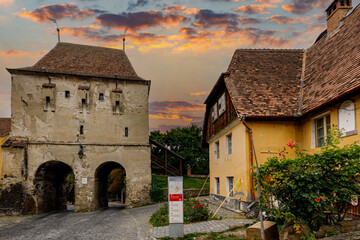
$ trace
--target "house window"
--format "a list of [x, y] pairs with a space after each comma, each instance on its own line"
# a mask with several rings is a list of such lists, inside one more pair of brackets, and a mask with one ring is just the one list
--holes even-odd
[[70, 91], [65, 91], [65, 98], [70, 98]]
[[225, 98], [225, 93], [223, 93], [223, 95], [219, 98], [218, 102], [219, 116], [220, 116], [226, 111]]
[[322, 117], [321, 118], [315, 119], [315, 131], [316, 147], [321, 147], [325, 145], [326, 143], [326, 137], [329, 133], [330, 129], [330, 115], [326, 115]]
[[346, 136], [352, 135], [356, 134], [356, 124], [355, 115], [356, 117], [355, 109], [355, 105], [351, 100], [347, 100], [340, 105], [338, 115], [338, 124], [339, 130], [341, 130], [345, 137]]
[[99, 100], [102, 101], [104, 100], [104, 94], [103, 93], [99, 93]]
[[211, 110], [212, 118], [212, 122], [215, 122], [216, 121], [218, 117], [217, 104], [218, 103], [215, 103]]
[[220, 181], [218, 177], [216, 177], [215, 180], [215, 194], [220, 194]]
[[226, 136], [226, 146], [228, 156], [230, 154], [232, 154], [232, 133], [230, 133], [230, 134]]
[[233, 192], [234, 184], [234, 177], [227, 177], [227, 193], [228, 195], [230, 191], [230, 195], [228, 196], [233, 197], [234, 195], [234, 190]]
[[215, 147], [215, 158], [218, 159], [219, 159], [220, 155], [220, 150], [219, 141], [217, 141], [217, 143], [216, 141], [214, 145]]

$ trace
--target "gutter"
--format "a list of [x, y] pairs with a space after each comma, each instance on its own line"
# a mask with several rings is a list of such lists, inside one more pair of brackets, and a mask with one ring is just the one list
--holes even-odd
[[[252, 166], [254, 165], [253, 158], [252, 135], [252, 130], [248, 125], [245, 120], [245, 117], [241, 117], [241, 122], [243, 123], [247, 130], [249, 134], [249, 139], [250, 147], [249, 145], [250, 157], [250, 166]], [[254, 183], [252, 175], [253, 171], [253, 168], [251, 168], [250, 171], [250, 189], [252, 201], [255, 201], [254, 187]]]

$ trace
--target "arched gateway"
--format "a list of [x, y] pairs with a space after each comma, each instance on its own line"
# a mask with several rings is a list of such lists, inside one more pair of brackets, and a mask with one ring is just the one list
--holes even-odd
[[8, 69], [11, 74], [12, 93], [11, 100], [11, 117], [12, 126], [10, 136], [2, 146], [2, 161], [0, 179], [0, 209], [9, 209], [8, 203], [18, 207], [13, 211], [20, 212], [28, 205], [33, 209], [34, 202], [37, 203], [39, 212], [51, 211], [65, 208], [67, 198], [64, 192], [64, 178], [68, 172], [73, 172], [74, 184], [75, 211], [90, 211], [106, 205], [107, 198], [104, 194], [107, 183], [105, 179], [110, 170], [121, 165], [126, 171], [126, 205], [133, 206], [146, 203], [150, 200], [149, 191], [151, 184], [151, 170], [149, 136], [148, 101], [150, 81], [142, 79], [137, 75], [124, 51], [115, 49], [66, 43], [59, 43], [32, 67]]

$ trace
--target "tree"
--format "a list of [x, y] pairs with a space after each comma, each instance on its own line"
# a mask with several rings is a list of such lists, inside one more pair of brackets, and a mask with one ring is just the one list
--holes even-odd
[[125, 170], [123, 169], [118, 168], [113, 170], [112, 170], [109, 176], [109, 189], [110, 193], [114, 196], [117, 195], [121, 195], [121, 193], [124, 189], [125, 191], [125, 185], [126, 177]]
[[[208, 174], [209, 170], [208, 149], [201, 148], [202, 132], [202, 128], [193, 125], [189, 127], [178, 127], [162, 133], [159, 130], [150, 132], [150, 138], [164, 145], [176, 153], [183, 157], [184, 157], [183, 168], [184, 170], [188, 165], [192, 168], [192, 173], [203, 174]], [[178, 166], [176, 159], [169, 156], [168, 162], [174, 166]], [[159, 149], [158, 149], [154, 148], [151, 153], [163, 158]]]

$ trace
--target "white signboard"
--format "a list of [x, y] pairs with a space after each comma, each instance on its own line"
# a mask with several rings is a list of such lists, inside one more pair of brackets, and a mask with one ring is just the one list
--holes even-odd
[[87, 178], [82, 178], [82, 184], [87, 184]]
[[169, 223], [183, 223], [183, 177], [168, 177], [168, 189], [169, 209]]

